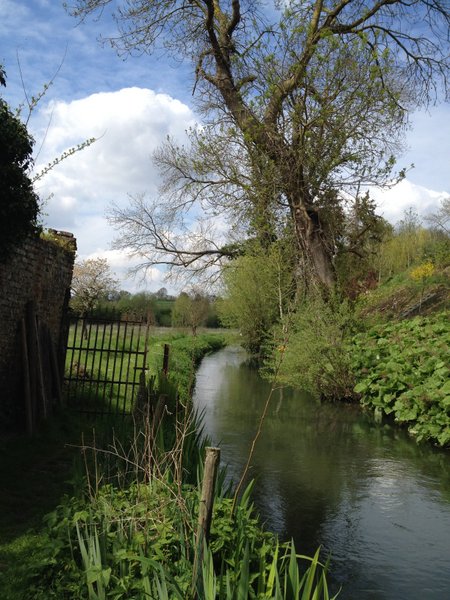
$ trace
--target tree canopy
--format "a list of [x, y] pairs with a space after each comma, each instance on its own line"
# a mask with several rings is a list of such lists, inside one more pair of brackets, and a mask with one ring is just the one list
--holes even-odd
[[[251, 0], [131, 0], [115, 3], [119, 33], [109, 41], [120, 53], [151, 52], [159, 48], [191, 62], [194, 74], [193, 87], [198, 108], [204, 117], [205, 130], [191, 134], [192, 149], [178, 148], [170, 143], [158, 158], [167, 177], [168, 208], [142, 205], [140, 212], [115, 214], [125, 236], [131, 232], [137, 253], [142, 251], [149, 264], [165, 261], [180, 267], [236, 255], [234, 244], [211, 237], [209, 225], [186, 230], [183, 215], [196, 201], [210, 209], [210, 217], [222, 212], [233, 234], [243, 227], [266, 240], [288, 227], [292, 236], [297, 278], [333, 286], [335, 281], [335, 259], [342, 233], [339, 224], [345, 215], [346, 204], [360, 197], [366, 185], [392, 183], [395, 158], [400, 148], [410, 109], [436, 99], [445, 88], [448, 74], [449, 24], [450, 18], [447, 0], [296, 0], [268, 3]], [[70, 11], [81, 19], [112, 4], [111, 0], [76, 0]], [[217, 157], [217, 164], [204, 158]], [[170, 235], [168, 225], [176, 226]]]
[[73, 297], [71, 303], [73, 308], [77, 310], [81, 315], [86, 316], [94, 309], [99, 301], [117, 290], [117, 281], [113, 278], [110, 267], [106, 259], [99, 258], [86, 260], [75, 263], [71, 286]]
[[195, 337], [198, 327], [205, 323], [208, 317], [210, 306], [210, 302], [208, 298], [202, 294], [200, 290], [194, 288], [188, 292], [181, 292], [174, 304], [172, 314], [172, 326], [188, 327], [191, 328], [192, 333]]

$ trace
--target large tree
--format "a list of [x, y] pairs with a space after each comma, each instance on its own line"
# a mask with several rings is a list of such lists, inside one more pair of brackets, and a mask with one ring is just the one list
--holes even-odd
[[[362, 185], [385, 182], [391, 176], [392, 156], [398, 150], [402, 131], [407, 123], [407, 110], [436, 96], [448, 73], [448, 35], [450, 19], [447, 0], [297, 0], [269, 3], [247, 0], [126, 0], [117, 3], [116, 17], [120, 34], [110, 41], [121, 52], [149, 52], [161, 47], [177, 56], [191, 61], [195, 72], [194, 88], [199, 107], [216, 131], [224, 131], [242, 148], [244, 168], [240, 171], [260, 193], [250, 195], [252, 222], [269, 222], [273, 203], [286, 210], [294, 236], [298, 272], [331, 287], [335, 278], [333, 260], [336, 248], [330, 224], [337, 209], [342, 210], [342, 201], [357, 194]], [[189, 256], [181, 254], [177, 242], [187, 241], [182, 237], [175, 242], [157, 227], [153, 210], [147, 210], [157, 252], [171, 254], [179, 264], [196, 259], [207, 248], [191, 248]], [[105, 10], [112, 0], [76, 0], [72, 14], [83, 17], [97, 10]], [[209, 251], [211, 256], [226, 255], [230, 248], [215, 245]], [[192, 173], [186, 171], [184, 193], [189, 190]], [[178, 210], [184, 209], [189, 200], [186, 196]]]

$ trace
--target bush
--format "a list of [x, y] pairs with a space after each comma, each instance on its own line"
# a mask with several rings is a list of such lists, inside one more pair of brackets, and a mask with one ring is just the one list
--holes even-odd
[[278, 378], [281, 382], [307, 391], [316, 397], [333, 400], [351, 398], [353, 394], [354, 379], [351, 367], [351, 356], [346, 341], [353, 328], [352, 311], [348, 301], [334, 297], [326, 301], [318, 294], [312, 294], [297, 309], [296, 313], [290, 318], [291, 324], [285, 324], [288, 340], [286, 345], [280, 336], [272, 349], [270, 367], [272, 374], [280, 363]]
[[264, 354], [264, 347], [271, 336], [271, 330], [274, 323], [278, 323], [290, 305], [294, 294], [294, 285], [291, 266], [287, 252], [280, 244], [273, 244], [269, 250], [262, 248], [253, 249], [253, 253], [242, 256], [232, 262], [224, 272], [225, 296], [218, 306], [219, 315], [224, 326], [239, 329], [242, 344], [254, 357], [259, 357]]

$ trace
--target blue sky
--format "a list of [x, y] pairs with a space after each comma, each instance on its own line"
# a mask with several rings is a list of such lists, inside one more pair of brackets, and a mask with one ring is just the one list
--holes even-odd
[[[118, 57], [113, 50], [98, 43], [97, 36], [115, 32], [115, 25], [105, 16], [98, 22], [92, 19], [80, 25], [65, 13], [60, 0], [0, 0], [0, 59], [7, 72], [7, 88], [2, 94], [14, 108], [25, 100], [20, 71], [28, 97], [39, 93], [61, 65], [58, 75], [30, 119], [29, 127], [36, 140], [36, 170], [68, 148], [94, 136], [101, 138], [91, 147], [66, 160], [39, 183], [39, 193], [45, 200], [45, 222], [48, 226], [73, 232], [77, 236], [79, 257], [106, 256], [119, 278], [123, 279], [129, 260], [123, 253], [110, 249], [114, 233], [105, 219], [105, 209], [114, 202], [123, 205], [129, 194], [146, 193], [151, 197], [157, 195], [158, 176], [151, 162], [151, 154], [169, 133], [182, 140], [185, 129], [196, 121], [192, 106], [192, 90], [191, 67], [160, 56]], [[442, 104], [412, 116], [412, 127], [407, 137], [408, 150], [398, 161], [399, 166], [415, 165], [403, 183], [388, 192], [375, 192], [381, 213], [393, 222], [401, 218], [405, 209], [412, 206], [423, 216], [435, 209], [442, 197], [450, 194], [450, 106]], [[162, 272], [152, 269], [144, 286], [154, 291], [164, 284]], [[134, 290], [143, 283], [130, 280], [122, 283], [123, 288]]]

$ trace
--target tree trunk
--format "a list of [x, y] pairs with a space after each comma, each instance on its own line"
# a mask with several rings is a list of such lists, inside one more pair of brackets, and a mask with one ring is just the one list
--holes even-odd
[[326, 244], [318, 214], [315, 210], [308, 210], [301, 203], [296, 203], [295, 207], [291, 209], [294, 225], [295, 236], [299, 255], [297, 260], [301, 276], [302, 276], [307, 284], [311, 282], [311, 279], [317, 281], [327, 289], [333, 288], [335, 284], [335, 273], [332, 261], [332, 256]]

